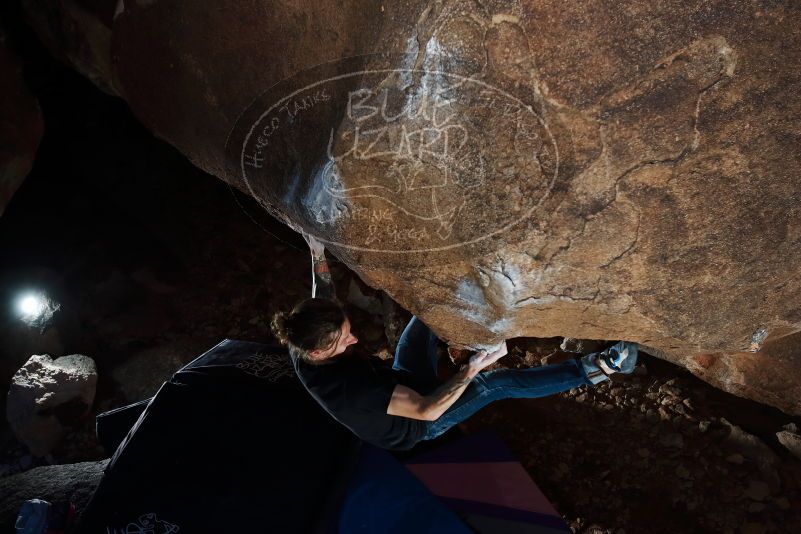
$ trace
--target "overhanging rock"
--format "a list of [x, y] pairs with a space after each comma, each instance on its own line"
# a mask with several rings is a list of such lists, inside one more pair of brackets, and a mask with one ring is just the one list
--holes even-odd
[[[598, 2], [380, 2], [344, 2], [227, 2], [224, 11], [211, 2], [122, 2], [112, 25], [112, 67], [116, 86], [142, 121], [205, 170], [252, 194], [272, 214], [325, 240], [331, 250], [373, 286], [380, 287], [452, 343], [479, 347], [517, 336], [636, 340], [675, 360], [702, 353], [740, 353], [800, 330], [801, 190], [798, 128], [801, 13], [773, 3], [678, 2], [614, 5]], [[767, 381], [740, 390], [755, 398], [777, 404]]]

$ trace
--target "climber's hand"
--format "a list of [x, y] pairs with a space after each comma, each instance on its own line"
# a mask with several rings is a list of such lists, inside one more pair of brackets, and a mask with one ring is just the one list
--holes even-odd
[[508, 353], [505, 340], [499, 348], [492, 352], [488, 352], [484, 350], [479, 351], [470, 357], [468, 364], [473, 371], [477, 373], [497, 361], [502, 357]]

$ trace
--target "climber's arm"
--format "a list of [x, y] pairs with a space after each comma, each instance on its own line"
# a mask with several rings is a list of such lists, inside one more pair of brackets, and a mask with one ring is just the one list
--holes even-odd
[[439, 418], [464, 392], [466, 388], [477, 373], [472, 371], [468, 365], [461, 369], [450, 379], [429, 396], [422, 396], [411, 388], [401, 385], [397, 385], [394, 390], [387, 410], [387, 414], [428, 421], [433, 421]]
[[491, 353], [480, 351], [472, 356], [467, 364], [460, 369], [454, 376], [429, 395], [423, 396], [412, 389], [402, 385], [396, 385], [387, 409], [387, 414], [428, 421], [435, 421], [451, 407], [462, 395], [471, 381], [479, 372], [499, 359], [508, 352], [504, 341], [501, 348]]

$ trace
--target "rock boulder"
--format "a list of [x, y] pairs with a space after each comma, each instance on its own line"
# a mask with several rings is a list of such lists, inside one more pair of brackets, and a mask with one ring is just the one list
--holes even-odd
[[38, 467], [25, 472], [0, 479], [0, 493], [3, 497], [0, 501], [0, 528], [7, 532], [12, 532], [19, 509], [24, 501], [34, 498], [46, 500], [52, 504], [73, 503], [79, 514], [84, 510], [103, 475], [108, 460]]
[[[311, 232], [373, 287], [381, 288], [455, 346], [481, 347], [519, 336], [636, 341], [679, 363], [703, 353], [731, 363], [716, 374], [690, 364], [689, 369], [725, 388], [801, 414], [787, 393], [797, 391], [801, 378], [787, 378], [784, 365], [766, 366], [764, 374], [793, 382], [778, 389], [769, 380], [751, 376], [750, 357], [764, 345], [801, 330], [801, 245], [801, 159], [797, 116], [801, 111], [801, 12], [789, 5], [763, 0], [747, 3], [666, 0], [658, 3], [463, 1], [389, 2], [230, 1], [222, 11], [209, 2], [121, 2], [111, 26], [111, 78], [138, 117], [157, 135], [180, 149], [196, 165], [254, 196], [265, 209], [291, 226]], [[801, 362], [801, 352], [791, 350], [786, 361]]]
[[43, 133], [44, 126], [41, 112], [37, 99], [28, 91], [21, 74], [22, 65], [18, 58], [4, 44], [2, 35], [0, 32], [0, 217], [15, 192], [20, 186], [30, 171]]
[[87, 413], [93, 404], [97, 379], [97, 371], [94, 361], [86, 356], [76, 354], [53, 359], [46, 355], [33, 355], [13, 377], [8, 394], [6, 407], [8, 420], [14, 433], [19, 440], [28, 446], [34, 456], [43, 456], [51, 452], [65, 434], [65, 427], [78, 421]]

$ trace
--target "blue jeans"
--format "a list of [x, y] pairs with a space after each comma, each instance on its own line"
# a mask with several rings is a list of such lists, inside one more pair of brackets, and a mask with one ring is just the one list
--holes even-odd
[[[509, 398], [533, 398], [542, 397], [565, 391], [583, 385], [592, 385], [579, 361], [575, 359], [558, 364], [520, 370], [506, 369], [479, 373], [453, 405], [438, 420], [427, 423], [428, 427], [424, 440], [436, 438], [453, 426], [467, 419], [480, 409], [494, 401]], [[431, 394], [439, 385], [436, 374], [437, 364], [436, 337], [426, 325], [414, 316], [405, 329], [398, 342], [393, 369], [404, 376], [402, 381], [423, 395]]]

